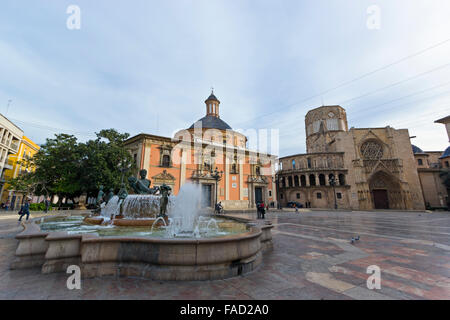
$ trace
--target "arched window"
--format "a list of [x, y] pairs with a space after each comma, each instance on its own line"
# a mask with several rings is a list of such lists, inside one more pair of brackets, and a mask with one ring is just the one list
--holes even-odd
[[300, 180], [302, 188], [303, 187], [307, 186], [306, 185], [306, 179], [305, 175], [301, 175]]
[[[331, 182], [334, 178], [335, 180], [334, 175], [334, 174], [329, 174], [329, 182], [331, 186], [332, 184]], [[337, 181], [335, 181], [335, 186], [337, 183]]]
[[319, 177], [319, 183], [322, 187], [323, 186], [326, 184], [325, 181], [325, 176], [324, 174], [320, 174]]
[[316, 181], [315, 176], [316, 175], [312, 174], [309, 176], [310, 186], [316, 186]]
[[283, 176], [281, 180], [282, 183], [282, 187], [285, 188], [286, 186], [286, 181], [284, 177]]
[[256, 166], [255, 171], [256, 175], [260, 176], [258, 175], [262, 174], [260, 172], [260, 167], [258, 166]]
[[295, 171], [296, 168], [296, 164], [295, 160], [292, 160], [292, 167]]
[[293, 185], [292, 177], [290, 175], [288, 178], [288, 187], [292, 187]]
[[294, 183], [295, 187], [299, 187], [299, 178], [296, 174], [294, 177]]
[[162, 161], [162, 166], [165, 167], [170, 167], [170, 156], [168, 155], [164, 155]]
[[343, 186], [346, 184], [345, 178], [345, 175], [343, 174], [339, 174], [338, 179], [339, 177], [339, 183], [342, 187]]

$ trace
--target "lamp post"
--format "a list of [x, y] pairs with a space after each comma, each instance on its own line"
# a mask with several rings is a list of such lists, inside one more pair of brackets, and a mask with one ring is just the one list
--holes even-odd
[[125, 173], [131, 169], [131, 165], [130, 163], [126, 164], [125, 161], [126, 163], [125, 159], [123, 159], [121, 164], [119, 164], [119, 170], [121, 173], [121, 185], [122, 185], [124, 181], [124, 177]]
[[218, 207], [217, 206], [218, 196], [218, 181], [220, 181], [222, 177], [223, 173], [223, 171], [220, 171], [219, 173], [217, 166], [213, 172], [211, 168], [211, 170], [210, 173], [212, 178], [216, 180], [215, 197], [215, 204], [214, 208]]
[[276, 188], [276, 192], [277, 198], [276, 197], [277, 206], [277, 210], [279, 207], [279, 202], [280, 204], [279, 197], [279, 188], [280, 178], [278, 174], [276, 174], [275, 178]]
[[329, 179], [329, 181], [330, 185], [333, 187], [334, 201], [334, 206], [335, 210], [338, 208], [337, 203], [335, 188], [336, 182], [334, 175]]

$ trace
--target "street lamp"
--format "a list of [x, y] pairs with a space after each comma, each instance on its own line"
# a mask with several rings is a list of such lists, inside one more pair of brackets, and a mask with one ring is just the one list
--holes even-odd
[[334, 201], [335, 205], [334, 203], [334, 208], [336, 209], [338, 208], [337, 203], [335, 188], [336, 182], [334, 175], [329, 179], [330, 186], [331, 185], [333, 187]]
[[220, 181], [222, 177], [223, 173], [223, 171], [220, 171], [219, 173], [217, 166], [213, 172], [211, 168], [211, 170], [210, 173], [212, 178], [216, 180], [215, 197], [215, 204], [214, 208], [218, 207], [217, 206], [218, 196], [218, 181]]
[[125, 173], [131, 169], [131, 163], [126, 163], [126, 158], [122, 159], [121, 165], [120, 163], [118, 166], [118, 168], [121, 173], [121, 185], [122, 185], [124, 181], [124, 177]]
[[280, 192], [279, 188], [279, 184], [281, 180], [278, 174], [277, 173], [275, 177], [276, 189], [276, 194], [277, 209], [279, 209], [279, 202], [280, 204], [279, 197], [279, 192]]

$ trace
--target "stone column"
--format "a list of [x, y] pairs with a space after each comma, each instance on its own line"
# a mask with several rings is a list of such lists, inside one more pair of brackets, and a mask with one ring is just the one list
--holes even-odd
[[[143, 147], [144, 156], [143, 157], [143, 163], [141, 167], [146, 170], [148, 175], [150, 174], [150, 165], [151, 147], [151, 143], [144, 140]], [[148, 176], [147, 177], [148, 179]]]
[[243, 177], [244, 177], [243, 173], [244, 169], [243, 171], [244, 166], [242, 162], [240, 162], [239, 165], [239, 184], [240, 200], [244, 200], [244, 195], [243, 191], [244, 187]]
[[182, 185], [184, 185], [186, 178], [186, 167], [187, 157], [187, 153], [185, 150], [181, 149], [181, 154], [182, 152], [181, 158], [181, 162], [180, 179], [180, 189]]

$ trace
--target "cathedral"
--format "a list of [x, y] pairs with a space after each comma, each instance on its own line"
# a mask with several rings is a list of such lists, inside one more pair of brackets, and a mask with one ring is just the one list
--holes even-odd
[[337, 106], [323, 106], [309, 111], [305, 116], [306, 144], [307, 153], [288, 156], [279, 159], [279, 169], [276, 179], [279, 193], [278, 200], [284, 207], [289, 202], [296, 202], [305, 207], [318, 208], [339, 208], [357, 210], [388, 209], [413, 210], [425, 210], [425, 202], [415, 154], [411, 144], [408, 129], [395, 129], [389, 126], [377, 128], [348, 128], [347, 118], [345, 108]]

